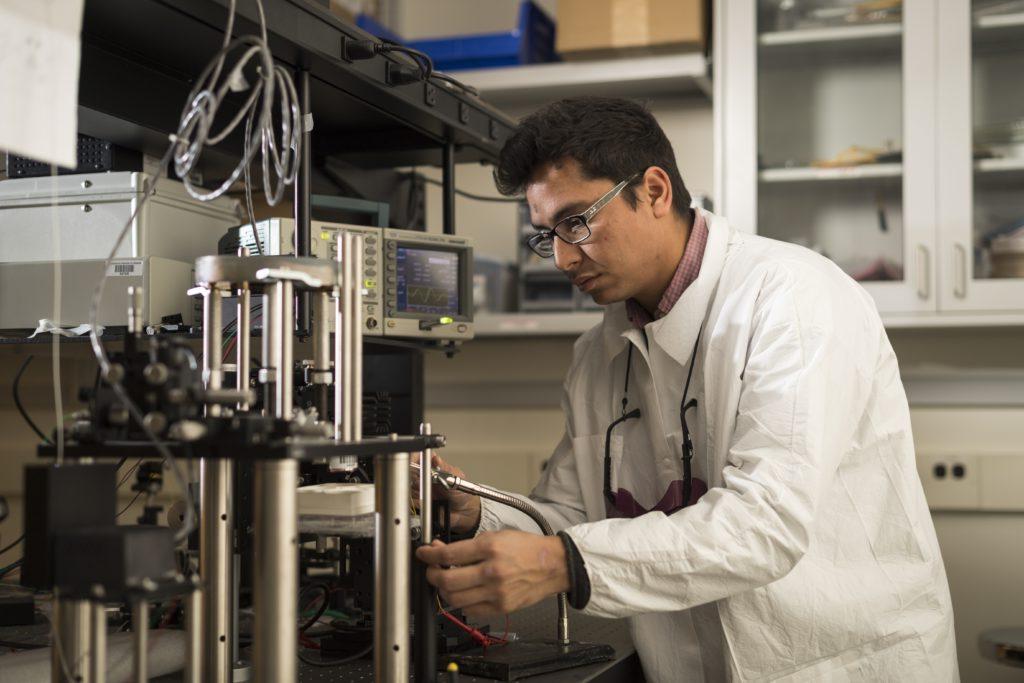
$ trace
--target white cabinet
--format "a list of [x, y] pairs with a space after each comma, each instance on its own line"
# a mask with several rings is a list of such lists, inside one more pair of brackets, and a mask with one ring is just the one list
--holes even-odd
[[980, 20], [981, 0], [916, 0], [870, 5], [844, 0], [718, 0], [715, 10], [716, 197], [721, 212], [741, 229], [808, 246], [830, 257], [873, 295], [883, 315], [938, 320], [949, 314], [989, 313], [1003, 316], [1024, 313], [1024, 278], [994, 278], [987, 247], [993, 230], [1024, 217], [1024, 158], [973, 159], [974, 127], [988, 135], [1005, 131], [1007, 122], [1024, 119], [1024, 92], [1013, 84], [1012, 75], [1024, 72], [1024, 35], [1005, 14]]

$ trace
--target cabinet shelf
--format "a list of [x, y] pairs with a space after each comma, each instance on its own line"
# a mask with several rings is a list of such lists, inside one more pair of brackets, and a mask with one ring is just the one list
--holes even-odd
[[[578, 311], [572, 312], [529, 313], [481, 313], [475, 316], [475, 338], [484, 338], [558, 336], [578, 336], [602, 321], [603, 311]], [[1016, 327], [1024, 325], [1024, 313], [968, 313], [882, 314], [883, 325], [889, 330], [902, 329], [981, 328], [1004, 327]]]
[[902, 24], [898, 23], [881, 24], [859, 25], [766, 32], [761, 34], [758, 39], [759, 44], [764, 47], [801, 46], [810, 46], [830, 44], [868, 49], [879, 44], [897, 44], [902, 34]]
[[1024, 38], [1024, 11], [1019, 13], [975, 16], [974, 20], [975, 40], [979, 43], [984, 44], [1000, 42], [1007, 40]]
[[1024, 158], [992, 158], [990, 159], [983, 159], [975, 161], [975, 171], [979, 173], [988, 174], [1001, 174], [1024, 173]]
[[684, 54], [545, 64], [461, 71], [454, 74], [464, 83], [476, 87], [488, 102], [503, 105], [536, 105], [549, 100], [578, 95], [601, 95], [614, 91], [618, 97], [701, 94], [710, 98], [711, 90], [707, 72], [707, 62], [702, 53]]
[[880, 163], [836, 168], [801, 167], [765, 169], [759, 172], [759, 180], [764, 183], [782, 183], [832, 181], [875, 179], [896, 179], [902, 176], [902, 163]]

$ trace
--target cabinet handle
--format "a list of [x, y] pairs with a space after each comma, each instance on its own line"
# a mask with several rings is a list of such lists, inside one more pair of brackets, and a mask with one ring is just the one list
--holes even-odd
[[917, 274], [917, 296], [925, 301], [930, 297], [930, 253], [928, 247], [923, 244], [919, 244], [917, 248], [917, 264], [916, 268]]
[[955, 262], [955, 266], [954, 295], [959, 298], [965, 298], [967, 287], [967, 250], [961, 243], [954, 244]]

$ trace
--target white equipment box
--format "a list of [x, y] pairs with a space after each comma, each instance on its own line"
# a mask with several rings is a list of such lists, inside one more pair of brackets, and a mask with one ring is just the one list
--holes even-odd
[[[107, 259], [120, 232], [137, 206], [149, 176], [135, 171], [10, 179], [0, 182], [0, 263]], [[200, 256], [216, 253], [218, 240], [225, 231], [240, 222], [236, 201], [223, 197], [206, 203], [190, 198], [181, 182], [164, 178], [156, 184], [155, 193], [143, 204], [117, 254], [124, 258], [160, 257], [191, 263]], [[55, 233], [59, 238], [59, 246], [54, 243]]]

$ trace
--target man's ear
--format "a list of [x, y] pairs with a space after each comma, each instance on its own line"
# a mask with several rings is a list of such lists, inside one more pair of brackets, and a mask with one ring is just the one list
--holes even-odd
[[651, 166], [645, 172], [638, 192], [649, 202], [654, 217], [660, 219], [668, 215], [672, 210], [673, 195], [671, 182], [669, 176], [661, 167]]

